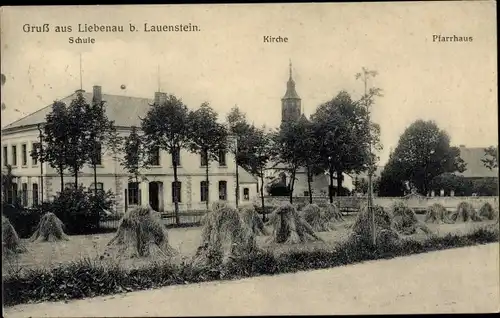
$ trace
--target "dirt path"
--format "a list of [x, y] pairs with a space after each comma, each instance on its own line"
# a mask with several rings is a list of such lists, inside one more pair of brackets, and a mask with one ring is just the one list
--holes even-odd
[[498, 312], [500, 308], [499, 282], [499, 243], [435, 252], [388, 260], [375, 261], [331, 269], [280, 275], [272, 277], [260, 277], [220, 283], [208, 283], [167, 287], [162, 289], [73, 301], [66, 303], [47, 303], [10, 307], [5, 310], [5, 317], [18, 317], [119, 316], [123, 317], [132, 316], [252, 315], [301, 314], [365, 314], [410, 313], [459, 313]]

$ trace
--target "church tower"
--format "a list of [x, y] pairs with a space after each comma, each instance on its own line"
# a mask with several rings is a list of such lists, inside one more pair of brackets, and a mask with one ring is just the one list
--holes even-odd
[[301, 99], [298, 95], [295, 89], [295, 83], [292, 76], [292, 64], [290, 60], [289, 69], [289, 79], [287, 83], [287, 88], [286, 92], [284, 96], [281, 100], [282, 104], [282, 122], [298, 121], [301, 115]]

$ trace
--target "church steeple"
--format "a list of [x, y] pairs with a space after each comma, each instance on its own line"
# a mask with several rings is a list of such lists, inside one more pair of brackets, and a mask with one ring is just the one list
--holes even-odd
[[287, 89], [285, 94], [282, 100], [282, 123], [290, 121], [297, 121], [301, 114], [301, 100], [295, 89], [295, 82], [293, 79], [292, 67], [292, 63], [290, 59], [289, 66], [289, 78], [287, 84]]

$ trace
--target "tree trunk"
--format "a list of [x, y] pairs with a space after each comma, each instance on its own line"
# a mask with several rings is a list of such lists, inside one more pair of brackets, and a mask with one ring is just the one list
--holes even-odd
[[339, 196], [343, 195], [342, 192], [342, 190], [343, 174], [341, 170], [337, 170], [337, 195]]
[[[94, 184], [94, 199], [96, 200], [97, 196], [97, 164], [95, 163], [93, 163]], [[96, 212], [96, 226], [98, 230], [100, 225], [99, 214], [99, 208], [96, 203], [98, 201], [94, 201]]]
[[235, 196], [236, 202], [236, 208], [238, 208], [239, 202], [239, 197], [240, 193], [239, 188], [239, 169], [237, 159], [235, 160], [236, 164], [236, 198]]
[[79, 173], [78, 169], [79, 170], [75, 165], [74, 170], [75, 185], [75, 189], [76, 189], [80, 188], [78, 186], [78, 171]]
[[260, 177], [261, 181], [260, 186], [260, 190], [261, 204], [263, 216], [263, 222], [266, 222], [266, 214], [264, 198], [264, 193], [263, 188], [264, 178], [262, 168], [261, 170]]
[[311, 204], [313, 203], [312, 194], [311, 177], [311, 173], [309, 165], [307, 165], [307, 177], [308, 187], [309, 199], [309, 203]]
[[296, 171], [296, 168], [294, 167], [291, 174], [290, 186], [289, 188], [290, 190], [289, 199], [291, 205], [293, 202], [293, 194]]
[[209, 164], [208, 151], [203, 151], [205, 152], [206, 160], [206, 167], [205, 171], [206, 183], [206, 205], [207, 213], [209, 210], [209, 192], [210, 194], [209, 187]]
[[[177, 162], [177, 153], [175, 153], [173, 162], [174, 178], [174, 212], [176, 225], [180, 225], [179, 209], [178, 198], [178, 194], [180, 194], [181, 193], [177, 193], [178, 184], [177, 167], [178, 163]], [[173, 148], [176, 150], [177, 152], [177, 148]]]
[[329, 187], [329, 202], [332, 203], [333, 203], [333, 168], [331, 167], [329, 167], [329, 176], [330, 180]]
[[64, 189], [64, 168], [65, 167], [61, 166], [59, 168], [60, 181], [61, 185], [61, 193]]

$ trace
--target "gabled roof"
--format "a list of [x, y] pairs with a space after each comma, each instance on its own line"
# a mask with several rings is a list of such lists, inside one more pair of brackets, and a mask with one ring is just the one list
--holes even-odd
[[466, 170], [462, 173], [456, 173], [467, 178], [473, 178], [498, 177], [498, 167], [491, 170], [484, 166], [482, 159], [484, 159], [485, 152], [484, 151], [485, 148], [479, 147], [472, 148], [460, 147], [460, 156], [466, 164]]
[[[106, 102], [106, 114], [110, 120], [114, 120], [117, 127], [123, 127], [140, 126], [140, 117], [144, 117], [153, 101], [152, 99], [116, 95], [102, 94], [102, 100]], [[43, 108], [2, 128], [2, 130], [7, 130], [40, 124], [45, 122], [46, 115], [50, 113], [52, 109], [52, 104], [51, 104]], [[72, 100], [76, 98], [76, 92], [60, 100], [62, 102], [69, 106]], [[92, 92], [84, 92], [83, 96], [88, 103], [92, 102]]]
[[258, 182], [257, 178], [240, 166], [238, 172], [238, 182], [241, 183], [258, 183]]

